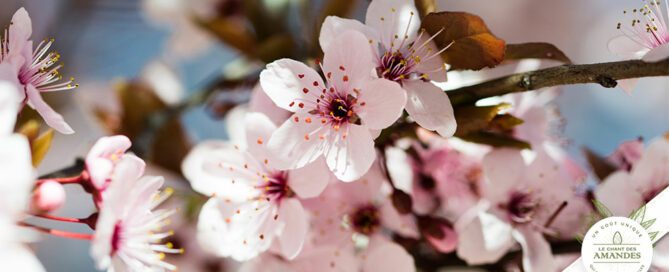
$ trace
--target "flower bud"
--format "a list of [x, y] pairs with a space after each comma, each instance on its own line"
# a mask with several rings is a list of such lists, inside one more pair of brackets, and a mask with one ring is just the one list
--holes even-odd
[[448, 253], [452, 252], [456, 249], [458, 242], [458, 237], [451, 224], [443, 218], [429, 217], [420, 217], [418, 220], [419, 227], [421, 232], [429, 244], [436, 250], [442, 253]]
[[34, 192], [32, 204], [32, 210], [38, 213], [45, 213], [52, 212], [60, 208], [64, 203], [66, 199], [66, 194], [63, 186], [59, 183], [52, 180], [48, 180], [38, 185], [38, 186]]
[[404, 192], [400, 190], [395, 189], [392, 194], [391, 197], [393, 205], [397, 211], [401, 214], [407, 214], [412, 212], [413, 201], [412, 200], [411, 196]]

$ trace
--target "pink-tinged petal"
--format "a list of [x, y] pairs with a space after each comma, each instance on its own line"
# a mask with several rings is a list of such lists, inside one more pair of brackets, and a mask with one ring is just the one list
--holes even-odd
[[301, 168], [291, 170], [288, 176], [288, 184], [292, 191], [293, 191], [301, 198], [312, 198], [318, 196], [324, 191], [326, 187], [334, 178], [328, 170], [327, 165], [322, 157]]
[[400, 85], [392, 81], [384, 79], [375, 79], [370, 81], [365, 82], [360, 90], [360, 94], [358, 98], [358, 106], [356, 111], [365, 126], [371, 129], [381, 130], [393, 124], [402, 114], [404, 105], [406, 104], [406, 94], [402, 89]]
[[260, 83], [264, 91], [278, 107], [293, 112], [307, 112], [312, 109], [309, 107], [299, 107], [300, 102], [307, 104], [310, 103], [314, 104], [318, 94], [325, 87], [319, 74], [314, 70], [300, 62], [289, 59], [280, 59], [269, 64], [260, 74]]
[[214, 195], [224, 198], [228, 198], [235, 201], [245, 201], [250, 197], [254, 196], [256, 190], [253, 186], [257, 184], [258, 178], [254, 169], [248, 170], [244, 166], [258, 167], [259, 162], [255, 161], [245, 152], [239, 150], [233, 145], [229, 143], [218, 141], [207, 141], [199, 144], [191, 150], [182, 163], [182, 171], [184, 175], [189, 181], [193, 189], [198, 192], [210, 196]]
[[19, 104], [17, 92], [18, 90], [17, 85], [12, 84], [6, 81], [0, 81], [0, 135], [7, 135], [11, 133], [14, 129], [15, 123], [17, 117]]
[[247, 113], [244, 119], [245, 120], [247, 151], [257, 158], [267, 158], [268, 156], [266, 149], [267, 142], [272, 134], [277, 128], [277, 127], [268, 117], [261, 113]]
[[361, 33], [353, 30], [349, 30], [335, 37], [333, 41], [329, 43], [328, 47], [324, 48], [323, 69], [328, 81], [335, 86], [336, 89], [343, 91], [362, 88], [364, 83], [372, 78], [372, 73], [375, 69], [374, 58], [374, 53], [368, 39]]
[[644, 145], [643, 140], [639, 139], [634, 140], [626, 141], [620, 144], [618, 148], [608, 158], [609, 161], [615, 165], [621, 170], [631, 171], [633, 167], [642, 157], [644, 150]]
[[413, 215], [402, 215], [398, 213], [396, 209], [393, 205], [391, 201], [384, 201], [382, 205], [379, 208], [381, 223], [383, 226], [391, 230], [404, 237], [418, 239], [420, 236], [418, 232], [418, 228], [414, 219]]
[[225, 124], [226, 132], [228, 136], [229, 142], [237, 146], [242, 150], [246, 150], [248, 143], [246, 133], [247, 127], [245, 123], [246, 116], [249, 112], [247, 105], [242, 104], [234, 107], [226, 114], [224, 120]]
[[31, 20], [25, 8], [21, 8], [16, 11], [12, 18], [11, 24], [9, 28], [8, 34], [10, 38], [8, 47], [9, 45], [10, 54], [21, 54], [16, 50], [21, 51], [30, 37], [32, 33], [32, 25]]
[[48, 125], [61, 133], [66, 134], [71, 134], [75, 131], [64, 121], [63, 117], [52, 109], [42, 98], [40, 93], [34, 86], [30, 85], [25, 85], [26, 93], [28, 97], [29, 104], [39, 113], [47, 124]]
[[281, 201], [278, 214], [279, 219], [286, 223], [283, 231], [279, 237], [279, 241], [282, 255], [286, 258], [291, 260], [298, 256], [304, 244], [308, 232], [309, 224], [306, 214], [300, 202], [297, 199], [292, 198]]
[[[421, 23], [415, 6], [412, 1], [402, 0], [373, 0], [368, 7], [367, 11], [365, 24], [377, 30], [380, 34], [381, 42], [388, 48], [392, 48], [391, 43], [397, 46], [401, 43], [404, 37], [406, 38], [405, 44], [414, 40]], [[394, 38], [396, 34], [398, 38]]]
[[444, 236], [440, 238], [435, 236], [427, 235], [425, 236], [426, 240], [430, 243], [430, 245], [438, 251], [442, 253], [449, 253], [455, 251], [459, 242], [457, 234], [453, 228], [445, 224], [441, 224], [440, 228]]
[[403, 247], [391, 242], [385, 242], [370, 249], [369, 252], [364, 261], [362, 272], [379, 272], [396, 271], [409, 272], [416, 271], [413, 258]]
[[350, 206], [361, 206], [368, 205], [386, 192], [382, 192], [382, 185], [387, 182], [385, 174], [378, 160], [376, 160], [364, 176], [353, 182], [342, 183], [338, 183], [334, 189], [337, 189], [341, 195], [335, 195], [333, 194], [327, 195], [328, 192], [323, 193], [328, 196], [343, 199]]
[[321, 48], [326, 48], [335, 40], [337, 36], [349, 30], [353, 30], [357, 31], [361, 33], [370, 40], [378, 42], [379, 40], [378, 32], [370, 27], [363, 24], [359, 21], [352, 19], [343, 18], [335, 16], [327, 16], [324, 21], [322, 25], [319, 37], [319, 41]]
[[655, 268], [669, 269], [669, 238], [665, 237], [657, 242], [654, 247], [654, 251], [652, 259], [652, 263]]
[[0, 251], [0, 261], [3, 267], [3, 270], [10, 271], [18, 271], [39, 272], [46, 271], [42, 265], [31, 250], [27, 247], [21, 244], [17, 243], [16, 244], [6, 243], [2, 251]]
[[368, 129], [362, 126], [352, 124], [348, 124], [347, 129], [347, 134], [346, 138], [340, 137], [330, 147], [328, 151], [325, 155], [328, 166], [339, 180], [347, 182], [353, 181], [363, 176], [369, 170], [376, 158], [376, 152], [374, 146], [374, 141]]
[[626, 36], [622, 35], [612, 38], [608, 43], [608, 47], [609, 51], [622, 57], [626, 59], [639, 59], [643, 57], [647, 53], [649, 49]]
[[484, 174], [487, 179], [484, 193], [486, 197], [494, 203], [504, 200], [507, 196], [508, 192], [523, 181], [524, 176], [526, 169], [526, 165], [518, 149], [503, 148], [494, 150], [486, 155], [483, 160], [483, 170]]
[[252, 91], [251, 98], [249, 102], [249, 112], [259, 112], [264, 114], [269, 117], [272, 121], [277, 126], [281, 124], [290, 117], [291, 113], [277, 106], [269, 97], [262, 88], [260, 84], [256, 84]]
[[667, 177], [669, 177], [669, 140], [663, 137], [659, 137], [651, 142], [643, 156], [637, 163], [633, 169], [631, 179], [635, 184], [635, 189], [643, 191], [649, 191], [655, 189], [659, 186], [665, 185], [666, 186], [668, 182]]
[[617, 172], [607, 177], [603, 183], [598, 186], [595, 192], [596, 199], [603, 203], [614, 215], [625, 216], [630, 214], [635, 209], [643, 205], [643, 199], [639, 192], [636, 191], [634, 187], [634, 182], [626, 172]]
[[618, 86], [625, 91], [628, 95], [632, 95], [632, 93], [639, 79], [640, 78], [632, 78], [630, 79], [623, 79], [616, 81], [618, 82]]
[[436, 53], [440, 51], [440, 48], [437, 48], [436, 44], [433, 41], [427, 42], [430, 34], [424, 33], [418, 37], [415, 42], [416, 45], [420, 45], [425, 44], [424, 49], [428, 52], [424, 59], [421, 59], [419, 65], [414, 69], [419, 72], [427, 75], [429, 80], [439, 82], [443, 82], [447, 81], [447, 73], [445, 64], [443, 60], [439, 54]]
[[513, 237], [518, 241], [522, 248], [523, 254], [523, 270], [528, 272], [549, 271], [557, 271], [556, 264], [551, 249], [550, 245], [546, 240], [541, 232], [532, 229], [528, 226], [522, 226], [512, 232]]
[[229, 202], [215, 198], [210, 198], [202, 208], [199, 216], [197, 228], [197, 238], [203, 250], [221, 257], [230, 257], [238, 261], [245, 261], [255, 257], [260, 253], [266, 251], [270, 246], [272, 242], [276, 228], [273, 211], [267, 207], [261, 207], [260, 212], [256, 211], [254, 206], [249, 202], [238, 204], [233, 202]]
[[409, 114], [421, 127], [438, 132], [442, 137], [451, 137], [455, 132], [457, 127], [451, 103], [446, 93], [438, 87], [429, 82], [425, 82], [418, 80], [413, 81], [406, 81], [403, 86], [407, 93], [407, 98], [406, 109]]
[[130, 140], [126, 136], [116, 135], [117, 136], [104, 137], [100, 138], [93, 146], [87, 155], [85, 161], [87, 170], [95, 187], [99, 189], [103, 189], [107, 181], [111, 176], [114, 169], [115, 161], [121, 158], [126, 151], [130, 148], [131, 144]]
[[341, 248], [334, 246], [328, 245], [314, 248], [304, 252], [294, 261], [293, 269], [297, 272], [331, 271], [332, 272], [345, 272], [358, 271], [360, 265], [354, 255], [352, 249]]
[[273, 166], [280, 169], [293, 169], [303, 167], [320, 157], [322, 153], [324, 141], [319, 138], [321, 136], [327, 136], [328, 133], [318, 121], [307, 121], [312, 115], [305, 115], [295, 114], [287, 120], [273, 133], [268, 142], [267, 147], [272, 156]]
[[25, 209], [28, 201], [29, 193], [34, 186], [35, 174], [32, 167], [30, 147], [25, 136], [18, 134], [11, 134], [13, 135], [3, 136], [0, 142], [0, 172], [6, 174], [0, 182], [0, 189], [3, 193], [3, 197], [0, 200], [0, 213], [4, 213], [11, 214], [12, 216]]
[[459, 238], [462, 242], [458, 244], [457, 253], [458, 257], [464, 260], [471, 265], [490, 263], [496, 262], [509, 250], [514, 246], [514, 241], [511, 234], [512, 227], [495, 216], [484, 212], [478, 212], [473, 221], [466, 222], [460, 220], [454, 225]]
[[668, 43], [652, 49], [642, 57], [642, 60], [646, 62], [656, 62], [669, 58], [669, 43]]

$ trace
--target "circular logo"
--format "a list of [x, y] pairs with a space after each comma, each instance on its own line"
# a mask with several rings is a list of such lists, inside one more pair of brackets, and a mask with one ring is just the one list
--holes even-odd
[[649, 270], [651, 264], [653, 249], [651, 240], [646, 230], [640, 224], [633, 220], [625, 217], [610, 217], [599, 221], [590, 228], [584, 238], [582, 246], [582, 258], [586, 271], [639, 272], [645, 272]]

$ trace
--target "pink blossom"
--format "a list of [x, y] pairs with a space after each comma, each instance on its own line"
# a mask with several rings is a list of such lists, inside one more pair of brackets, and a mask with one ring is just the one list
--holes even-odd
[[544, 237], [544, 233], [553, 233], [545, 225], [554, 213], [559, 210], [562, 202], [573, 199], [573, 190], [565, 180], [564, 172], [560, 171], [559, 165], [546, 154], [541, 152], [527, 165], [519, 150], [499, 149], [491, 152], [483, 159], [483, 172], [487, 181], [482, 188], [483, 201], [460, 218], [456, 224], [456, 229], [466, 243], [459, 243], [458, 248], [458, 256], [471, 264], [495, 262], [517, 242], [523, 248], [523, 267], [525, 271], [555, 271], [555, 265], [549, 244]]
[[302, 168], [287, 171], [276, 169], [267, 151], [267, 140], [276, 127], [269, 118], [260, 113], [249, 113], [241, 116], [243, 121], [227, 119], [229, 127], [242, 128], [235, 123], [241, 122], [245, 124], [245, 133], [230, 133], [233, 137], [230, 142], [220, 141], [211, 141], [202, 143], [194, 148], [183, 163], [183, 171], [196, 191], [213, 197], [204, 205], [200, 214], [198, 226], [198, 237], [204, 249], [221, 256], [233, 258], [240, 261], [252, 258], [275, 245], [284, 258], [293, 259], [301, 252], [308, 230], [307, 215], [297, 197], [306, 198], [318, 196], [332, 178], [322, 173], [327, 167], [322, 159], [317, 160]]
[[643, 153], [644, 146], [642, 138], [624, 142], [615, 150], [615, 152], [608, 157], [608, 160], [620, 169], [622, 170], [631, 171], [633, 167], [641, 158]]
[[321, 34], [319, 40], [322, 48], [326, 48], [329, 44], [333, 42], [338, 34], [348, 30], [356, 30], [364, 34], [372, 45], [372, 53], [374, 54], [375, 70], [379, 76], [399, 83], [407, 94], [406, 110], [417, 123], [426, 129], [436, 131], [441, 135], [447, 137], [453, 135], [456, 129], [456, 124], [450, 100], [444, 91], [429, 81], [446, 82], [445, 66], [439, 54], [446, 49], [438, 50], [431, 37], [423, 30], [419, 31], [421, 22], [413, 0], [373, 0], [368, 7], [365, 25], [355, 20], [330, 16], [326, 18], [321, 29]]
[[264, 90], [276, 105], [293, 113], [290, 119], [285, 122], [274, 132], [269, 140], [268, 147], [279, 162], [281, 168], [286, 169], [302, 167], [324, 156], [330, 170], [342, 181], [354, 181], [367, 172], [375, 159], [374, 136], [380, 130], [389, 126], [400, 117], [403, 107], [406, 102], [406, 96], [397, 83], [384, 79], [373, 79], [371, 72], [374, 68], [368, 40], [361, 33], [349, 31], [335, 37], [324, 48], [324, 59], [322, 65], [326, 84], [317, 72], [302, 63], [287, 59], [282, 59], [269, 64], [260, 76], [260, 82]]
[[153, 210], [172, 194], [171, 188], [162, 192], [158, 191], [164, 182], [162, 177], [142, 176], [145, 164], [139, 158], [129, 155], [120, 160], [99, 213], [91, 248], [91, 253], [96, 262], [98, 269], [105, 269], [109, 271], [149, 271], [176, 270], [175, 266], [163, 261], [166, 253], [179, 253], [181, 249], [173, 249], [170, 244], [164, 244], [160, 241], [173, 233], [169, 231], [162, 231], [168, 223], [168, 218], [176, 211], [172, 209]]
[[126, 136], [118, 135], [117, 136], [103, 137], [99, 139], [93, 146], [88, 153], [85, 160], [86, 168], [91, 182], [96, 189], [102, 191], [106, 189], [112, 179], [112, 176], [119, 161], [123, 159], [126, 151], [130, 148], [131, 144], [130, 140]]
[[345, 250], [332, 245], [311, 248], [302, 252], [298, 257], [293, 260], [287, 260], [271, 253], [265, 253], [243, 264], [239, 271], [242, 272], [274, 272], [278, 271], [293, 272], [302, 272], [323, 271], [342, 272], [359, 271], [358, 262], [354, 255], [354, 250]]
[[[660, 0], [642, 0], [643, 6], [637, 9], [623, 11], [627, 15], [624, 21], [617, 24], [617, 28], [624, 34], [610, 40], [608, 46], [610, 51], [624, 58], [631, 59], [641, 59], [647, 62], [655, 62], [669, 57], [669, 25], [665, 18], [666, 11], [660, 6], [663, 2], [666, 10], [666, 1]], [[620, 86], [630, 95], [638, 79], [627, 79], [625, 80], [619, 80]]]
[[71, 127], [64, 121], [63, 117], [52, 109], [42, 98], [41, 93], [75, 89], [72, 78], [64, 82], [59, 82], [62, 77], [58, 72], [62, 65], [57, 63], [60, 57], [58, 53], [48, 51], [54, 40], [42, 41], [33, 51], [33, 43], [30, 39], [32, 32], [32, 25], [30, 17], [25, 9], [21, 8], [13, 15], [12, 22], [1, 42], [0, 62], [9, 63], [18, 71], [17, 77], [23, 89], [20, 95], [24, 102], [37, 111], [44, 119], [47, 124], [62, 133], [67, 134], [75, 133]]

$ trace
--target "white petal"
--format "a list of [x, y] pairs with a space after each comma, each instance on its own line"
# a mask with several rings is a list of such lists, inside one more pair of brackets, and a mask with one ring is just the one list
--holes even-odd
[[[405, 44], [414, 40], [421, 23], [415, 6], [412, 1], [402, 0], [373, 0], [370, 4], [367, 10], [365, 24], [377, 30], [380, 34], [381, 41], [387, 48], [391, 48], [391, 43], [397, 46], [401, 43], [403, 38], [407, 36], [407, 40]], [[394, 38], [397, 34], [397, 39]]]
[[281, 202], [279, 212], [279, 220], [285, 222], [285, 227], [279, 239], [282, 255], [288, 259], [293, 259], [298, 256], [304, 244], [307, 234], [309, 225], [306, 214], [301, 204], [297, 199], [292, 198], [290, 199], [286, 199]]
[[611, 52], [620, 56], [627, 59], [640, 59], [648, 52], [648, 48], [636, 42], [625, 35], [615, 37], [610, 40], [608, 44], [608, 48]]
[[647, 53], [643, 56], [642, 60], [646, 62], [655, 62], [663, 60], [669, 58], [669, 43], [668, 43], [652, 49]]
[[488, 199], [495, 203], [502, 201], [506, 198], [509, 191], [522, 182], [524, 177], [526, 166], [519, 150], [507, 148], [493, 150], [483, 158], [483, 172], [487, 179], [487, 182], [484, 193]]
[[596, 198], [600, 201], [615, 215], [622, 216], [626, 216], [636, 209], [643, 205], [643, 199], [639, 192], [635, 190], [634, 181], [626, 172], [616, 172], [611, 175], [601, 184], [597, 188], [595, 192]]
[[324, 159], [322, 157], [301, 168], [295, 169], [290, 171], [288, 177], [288, 184], [293, 191], [301, 198], [312, 198], [318, 196], [324, 191], [326, 187], [334, 178], [329, 171]]
[[356, 111], [362, 120], [364, 125], [371, 129], [381, 130], [393, 124], [401, 115], [407, 100], [406, 94], [399, 84], [389, 80], [383, 79], [375, 79], [364, 83], [357, 101], [359, 105]]
[[324, 48], [323, 71], [331, 85], [334, 84], [335, 88], [341, 91], [351, 91], [356, 88], [361, 88], [364, 82], [372, 78], [372, 73], [375, 69], [374, 54], [368, 39], [361, 33], [353, 30], [349, 30], [335, 37], [333, 41], [329, 43], [328, 47]]
[[413, 258], [403, 247], [391, 242], [386, 242], [369, 249], [369, 253], [364, 260], [363, 271], [368, 272], [379, 272], [396, 271], [409, 272], [416, 271]]
[[361, 32], [364, 35], [370, 40], [378, 42], [378, 34], [376, 30], [369, 27], [365, 25], [359, 21], [352, 19], [343, 18], [335, 16], [327, 16], [324, 21], [322, 25], [319, 37], [319, 41], [321, 48], [327, 48], [332, 41], [339, 35], [349, 30], [353, 30]]
[[307, 122], [307, 118], [311, 118], [311, 115], [304, 115], [294, 114], [279, 127], [271, 136], [267, 146], [268, 149], [271, 153], [272, 158], [269, 160], [273, 161], [272, 165], [280, 169], [294, 169], [303, 167], [316, 159], [322, 154], [323, 150], [324, 141], [318, 137], [327, 132], [318, 120]]
[[528, 272], [549, 271], [557, 271], [556, 264], [551, 249], [550, 245], [546, 240], [541, 232], [530, 229], [528, 226], [518, 228], [512, 232], [513, 237], [516, 239], [521, 246], [523, 251], [523, 270]]
[[473, 222], [466, 224], [459, 224], [459, 222], [455, 223], [460, 242], [457, 249], [457, 255], [471, 265], [497, 262], [514, 244], [511, 234], [512, 229], [510, 225], [504, 222], [492, 215], [484, 212], [480, 212]]
[[[319, 74], [314, 70], [302, 63], [289, 59], [280, 59], [267, 65], [266, 69], [261, 72], [260, 77], [260, 83], [262, 88], [278, 107], [294, 112], [300, 112], [312, 110], [310, 107], [298, 107], [300, 102], [307, 104], [311, 101], [315, 103], [317, 98], [316, 94], [320, 92], [325, 87]], [[304, 93], [304, 89], [308, 89], [308, 93]]]
[[376, 155], [373, 139], [368, 129], [362, 126], [350, 124], [347, 126], [348, 132], [346, 139], [342, 139], [342, 137], [338, 137], [339, 140], [331, 145], [329, 150], [325, 155], [328, 166], [338, 179], [344, 181], [353, 181], [364, 175], [370, 168], [375, 159]]
[[267, 157], [267, 153], [266, 148], [267, 142], [272, 134], [277, 128], [277, 127], [268, 117], [261, 113], [248, 113], [245, 117], [246, 139], [248, 152], [255, 156], [257, 158], [263, 158]]
[[431, 83], [418, 80], [404, 82], [404, 87], [407, 92], [408, 97], [407, 99], [406, 110], [415, 121], [424, 128], [438, 132], [441, 136], [448, 137], [452, 136], [455, 132], [457, 127], [452, 106], [447, 94], [442, 90]]

